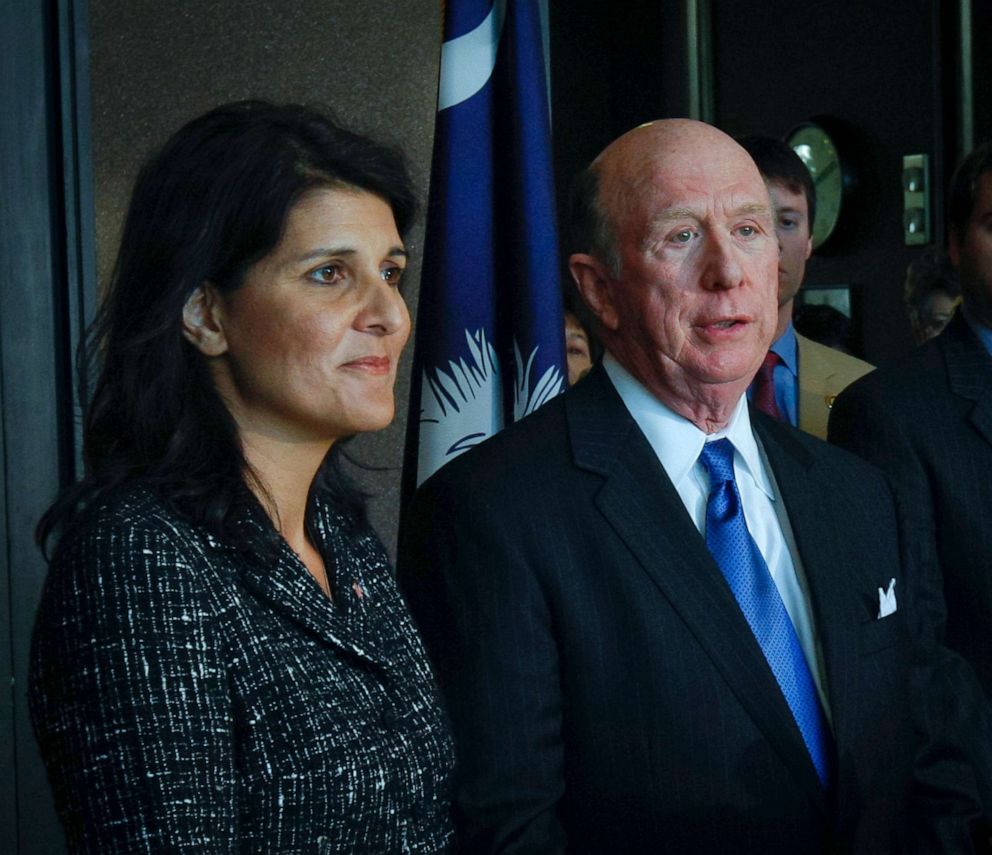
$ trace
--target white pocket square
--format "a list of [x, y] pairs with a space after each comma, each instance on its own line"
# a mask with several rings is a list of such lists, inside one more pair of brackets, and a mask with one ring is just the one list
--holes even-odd
[[879, 600], [879, 606], [878, 619], [884, 618], [896, 612], [897, 610], [897, 603], [895, 594], [896, 578], [891, 578], [888, 589], [878, 588]]

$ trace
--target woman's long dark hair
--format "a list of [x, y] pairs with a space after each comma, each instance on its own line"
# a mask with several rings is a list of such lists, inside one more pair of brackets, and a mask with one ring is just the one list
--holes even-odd
[[[289, 211], [305, 192], [315, 188], [351, 186], [379, 195], [391, 206], [400, 235], [405, 237], [417, 208], [405, 162], [399, 153], [345, 129], [319, 109], [295, 105], [281, 106], [246, 100], [217, 108], [183, 126], [141, 169], [133, 192], [110, 287], [78, 358], [81, 385], [96, 377], [84, 418], [84, 479], [64, 490], [39, 523], [36, 537], [44, 550], [52, 534], [69, 529], [83, 511], [126, 482], [140, 479], [185, 517], [227, 540], [232, 508], [251, 499], [245, 478], [250, 476], [233, 419], [215, 389], [204, 357], [182, 336], [182, 308], [195, 289], [208, 282], [223, 292], [239, 288], [249, 268], [273, 250], [283, 233]], [[314, 483], [351, 507], [360, 507], [362, 498], [342, 475], [340, 443], [334, 444]]]

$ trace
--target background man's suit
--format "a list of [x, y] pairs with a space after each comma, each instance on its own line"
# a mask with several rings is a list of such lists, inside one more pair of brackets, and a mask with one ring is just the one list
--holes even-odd
[[788, 707], [733, 596], [660, 464], [602, 369], [596, 369], [574, 389], [448, 466], [423, 486], [405, 523], [400, 553], [400, 582], [427, 641], [449, 701], [460, 762], [459, 805], [470, 851], [555, 852], [628, 852], [801, 853], [821, 851], [826, 839], [835, 851], [894, 852], [893, 829], [905, 831], [914, 745], [907, 678], [911, 655], [905, 609], [878, 620], [879, 586], [903, 585], [892, 500], [881, 475], [855, 458], [759, 415], [754, 423], [781, 491], [809, 583], [811, 608], [821, 636], [827, 688], [838, 752], [833, 801], [825, 796]]
[[852, 450], [884, 469], [889, 477], [899, 503], [906, 533], [919, 554], [920, 567], [928, 568], [924, 593], [938, 625], [943, 615], [942, 600], [946, 601], [946, 643], [970, 660], [986, 692], [992, 697], [992, 360], [959, 312], [940, 336], [919, 348], [903, 361], [870, 374], [838, 397], [830, 422], [830, 440]]
[[834, 400], [844, 388], [872, 370], [873, 366], [859, 359], [826, 346], [796, 333], [798, 356], [798, 428], [826, 440], [830, 409]]

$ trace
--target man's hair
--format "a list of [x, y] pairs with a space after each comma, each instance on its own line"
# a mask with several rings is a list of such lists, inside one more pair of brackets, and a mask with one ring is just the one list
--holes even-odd
[[992, 170], [992, 140], [983, 143], [967, 155], [955, 171], [951, 181], [948, 206], [948, 219], [950, 228], [959, 235], [965, 231], [974, 207], [980, 176]]
[[568, 213], [567, 248], [569, 253], [579, 252], [590, 254], [606, 264], [615, 277], [620, 276], [620, 262], [612, 223], [602, 204], [599, 192], [599, 174], [594, 164], [578, 174], [572, 184]]
[[782, 140], [767, 135], [751, 134], [736, 139], [738, 143], [749, 153], [765, 180], [783, 184], [793, 193], [804, 193], [807, 202], [809, 230], [812, 234], [816, 210], [816, 193], [811, 174], [803, 162], [791, 147]]

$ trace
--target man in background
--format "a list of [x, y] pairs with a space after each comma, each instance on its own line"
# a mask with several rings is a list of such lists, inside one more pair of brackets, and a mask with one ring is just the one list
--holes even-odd
[[[447, 465], [420, 488], [409, 511], [399, 552], [399, 581], [421, 630], [449, 704], [458, 753], [456, 812], [463, 852], [755, 854], [971, 851], [972, 802], [947, 789], [969, 783], [913, 727], [910, 673], [913, 649], [892, 497], [880, 473], [853, 457], [750, 409], [745, 393], [772, 340], [777, 324], [778, 248], [768, 191], [748, 154], [721, 131], [696, 121], [666, 120], [639, 127], [610, 144], [580, 179], [572, 208], [571, 274], [597, 321], [606, 356], [572, 389]], [[916, 749], [929, 759], [912, 781]]]
[[756, 377], [749, 394], [757, 407], [768, 414], [821, 438], [826, 439], [829, 412], [835, 398], [845, 387], [871, 370], [870, 364], [799, 335], [792, 326], [795, 299], [804, 279], [806, 263], [812, 253], [812, 233], [816, 207], [815, 189], [809, 171], [795, 152], [783, 140], [761, 135], [749, 135], [738, 140], [755, 162], [767, 186], [775, 212], [775, 228], [779, 243], [778, 321], [774, 341]]
[[941, 334], [899, 362], [871, 374], [839, 396], [830, 420], [830, 440], [859, 454], [885, 470], [895, 490], [907, 534], [912, 537], [920, 567], [929, 571], [925, 591], [938, 628], [942, 627], [946, 602], [945, 644], [959, 651], [973, 666], [987, 695], [992, 697], [992, 144], [986, 143], [966, 158], [953, 176], [949, 201], [949, 258], [959, 274], [964, 304]]

